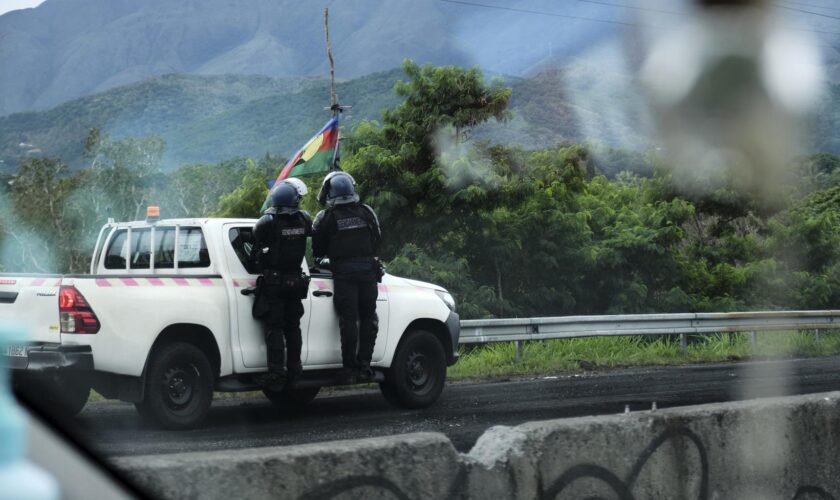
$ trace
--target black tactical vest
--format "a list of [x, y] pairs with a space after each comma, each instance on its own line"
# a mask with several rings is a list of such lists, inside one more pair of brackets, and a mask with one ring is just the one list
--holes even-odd
[[[301, 265], [306, 249], [306, 238], [311, 234], [311, 224], [307, 216], [302, 211], [294, 214], [276, 214], [263, 216], [257, 223], [255, 227], [255, 235], [256, 245], [254, 250], [260, 252], [259, 260], [262, 270], [272, 270], [284, 273], [296, 274], [301, 272]], [[267, 253], [262, 253], [265, 247], [269, 248]]]
[[374, 246], [374, 228], [375, 222], [369, 210], [360, 204], [354, 204], [337, 205], [331, 209], [334, 222], [334, 232], [330, 239], [328, 253], [331, 260], [338, 261], [351, 258], [374, 257], [375, 253]]

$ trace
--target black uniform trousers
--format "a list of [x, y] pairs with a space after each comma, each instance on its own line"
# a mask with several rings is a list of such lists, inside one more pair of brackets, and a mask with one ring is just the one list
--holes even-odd
[[269, 310], [264, 320], [265, 324], [265, 337], [267, 352], [268, 371], [273, 372], [282, 372], [287, 365], [290, 371], [300, 369], [302, 342], [300, 320], [305, 312], [301, 299], [285, 297], [277, 286], [263, 285], [263, 291]]
[[338, 275], [334, 277], [335, 293], [333, 303], [338, 315], [341, 341], [342, 360], [344, 368], [357, 369], [362, 365], [369, 365], [371, 360], [378, 330], [378, 317], [376, 311], [376, 305], [378, 293], [378, 285], [375, 279], [368, 278], [346, 277]]

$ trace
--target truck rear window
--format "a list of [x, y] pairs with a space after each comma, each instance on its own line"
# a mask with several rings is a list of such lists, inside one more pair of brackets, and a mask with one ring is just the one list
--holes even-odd
[[[175, 251], [177, 245], [178, 268], [201, 268], [210, 266], [210, 259], [205, 240], [199, 227], [180, 227], [177, 243], [175, 238], [176, 232], [175, 227], [155, 227], [153, 238], [151, 229], [146, 228], [132, 230], [131, 235], [130, 269], [150, 269], [152, 241], [154, 238], [154, 257], [155, 269], [174, 269]], [[125, 269], [128, 253], [127, 230], [123, 229], [117, 231], [111, 239], [104, 261], [105, 269]]]
[[125, 269], [126, 265], [127, 252], [126, 241], [126, 236], [127, 232], [124, 230], [119, 230], [112, 238], [107, 252], [105, 256], [104, 265], [106, 269]]
[[200, 228], [196, 227], [190, 228], [181, 228], [180, 231], [178, 245], [178, 268], [196, 268], [209, 267], [210, 263], [209, 255], [204, 237]]
[[130, 269], [149, 269], [151, 260], [151, 231], [147, 229], [141, 230], [133, 230], [131, 236], [131, 244], [132, 248], [130, 264]]

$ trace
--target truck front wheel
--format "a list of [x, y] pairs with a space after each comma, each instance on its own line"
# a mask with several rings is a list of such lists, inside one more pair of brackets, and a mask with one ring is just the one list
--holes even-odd
[[140, 414], [153, 420], [166, 429], [176, 430], [193, 428], [201, 424], [208, 414], [213, 395], [213, 372], [209, 361], [201, 349], [189, 343], [177, 342], [165, 346], [153, 354], [148, 369], [145, 395], [143, 401], [137, 405]]
[[379, 385], [383, 395], [391, 405], [406, 408], [421, 408], [428, 407], [436, 401], [443, 390], [446, 374], [446, 358], [444, 348], [434, 334], [423, 330], [415, 330], [407, 333], [395, 354], [391, 367], [386, 372], [386, 380]]

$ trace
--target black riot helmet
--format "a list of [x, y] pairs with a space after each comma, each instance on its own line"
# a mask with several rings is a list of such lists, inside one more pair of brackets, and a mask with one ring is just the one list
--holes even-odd
[[275, 186], [270, 193], [270, 200], [271, 206], [275, 209], [276, 213], [285, 214], [292, 214], [299, 211], [299, 205], [301, 197], [298, 190], [293, 184], [283, 181]]
[[325, 177], [317, 199], [322, 205], [327, 204], [330, 206], [358, 202], [359, 197], [355, 189], [355, 181], [351, 175], [345, 172], [332, 172]]

